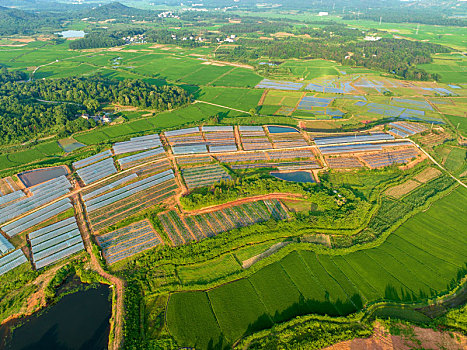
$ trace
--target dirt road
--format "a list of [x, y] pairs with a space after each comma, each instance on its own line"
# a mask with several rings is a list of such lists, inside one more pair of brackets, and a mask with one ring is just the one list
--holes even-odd
[[125, 286], [124, 281], [115, 276], [104, 271], [97, 258], [93, 253], [89, 226], [85, 217], [81, 201], [75, 201], [75, 208], [77, 213], [78, 219], [77, 221], [82, 235], [86, 250], [89, 253], [91, 266], [98, 274], [110, 282], [116, 299], [115, 305], [112, 305], [112, 312], [111, 325], [114, 336], [111, 343], [109, 343], [109, 350], [116, 350], [121, 348], [123, 344], [124, 307], [124, 290]]

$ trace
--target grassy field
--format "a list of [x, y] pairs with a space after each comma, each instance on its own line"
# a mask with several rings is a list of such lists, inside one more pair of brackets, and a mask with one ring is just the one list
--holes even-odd
[[467, 150], [462, 148], [454, 147], [453, 147], [449, 153], [449, 154], [444, 164], [444, 165], [448, 171], [452, 172], [453, 174], [457, 175], [463, 172], [467, 167], [467, 163], [466, 159], [467, 155]]
[[[179, 310], [167, 314], [167, 323], [170, 331], [183, 346], [191, 346], [185, 339], [197, 339], [202, 336], [205, 343], [196, 343], [201, 348], [208, 348], [210, 343], [219, 343], [219, 332], [216, 327], [211, 336], [207, 336], [207, 328], [199, 332], [199, 324], [209, 324], [216, 318], [225, 342], [229, 343], [259, 328], [268, 327], [271, 321], [279, 322], [296, 315], [308, 313], [317, 313], [333, 315], [344, 315], [359, 309], [367, 302], [378, 300], [401, 301], [415, 301], [444, 292], [453, 287], [466, 267], [467, 259], [467, 238], [462, 234], [467, 224], [467, 190], [459, 188], [450, 194], [434, 203], [429, 210], [419, 213], [402, 225], [378, 247], [335, 256], [315, 253], [311, 251], [294, 251], [281, 260], [261, 269], [249, 277], [213, 289], [208, 292], [210, 303], [194, 303], [188, 302], [201, 292], [189, 292], [173, 293], [168, 304], [169, 310]], [[178, 336], [181, 328], [184, 332], [184, 337]], [[184, 322], [191, 315], [190, 322]]]
[[219, 258], [211, 260], [208, 262], [190, 265], [185, 265], [177, 268], [177, 274], [181, 282], [186, 285], [194, 282], [201, 283], [205, 283], [213, 281], [217, 279], [238, 271], [241, 270], [241, 266], [232, 254], [228, 254]]
[[217, 104], [246, 111], [257, 106], [258, 102], [262, 96], [263, 90], [259, 89], [233, 88], [204, 87], [203, 87], [196, 93], [196, 97], [200, 100]]
[[456, 129], [458, 129], [461, 134], [465, 137], [467, 137], [467, 118], [465, 117], [450, 115], [445, 115], [445, 116], [453, 125]]
[[9, 168], [18, 166], [32, 162], [40, 159], [44, 159], [61, 156], [64, 152], [56, 141], [49, 141], [51, 142], [42, 143], [23, 151], [0, 154], [0, 170], [8, 169]]
[[465, 75], [467, 72], [467, 59], [463, 55], [457, 54], [449, 55], [443, 54], [445, 55], [436, 55], [432, 63], [417, 66], [431, 73], [438, 73], [442, 76], [441, 82], [448, 83], [466, 83]]

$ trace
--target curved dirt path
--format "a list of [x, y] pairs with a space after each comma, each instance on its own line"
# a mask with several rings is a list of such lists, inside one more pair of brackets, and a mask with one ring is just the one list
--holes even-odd
[[302, 199], [305, 197], [301, 194], [289, 193], [271, 193], [273, 194], [260, 195], [249, 197], [239, 199], [222, 204], [205, 207], [201, 209], [193, 210], [192, 211], [181, 209], [183, 214], [192, 215], [206, 213], [223, 209], [228, 208], [232, 206], [239, 205], [245, 203], [261, 200], [278, 199]]
[[115, 294], [116, 301], [112, 308], [111, 326], [114, 334], [111, 344], [109, 341], [109, 350], [117, 350], [121, 348], [123, 344], [124, 307], [124, 290], [125, 286], [124, 281], [115, 276], [108, 273], [103, 269], [95, 255], [93, 254], [92, 249], [90, 229], [86, 220], [81, 202], [77, 200], [75, 208], [78, 218], [77, 222], [83, 237], [86, 250], [90, 257], [90, 262], [93, 269], [101, 276], [110, 282]]

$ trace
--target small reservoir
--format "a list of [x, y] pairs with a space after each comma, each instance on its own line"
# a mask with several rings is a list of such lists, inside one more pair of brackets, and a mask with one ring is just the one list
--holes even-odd
[[11, 350], [25, 350], [29, 349], [42, 350], [59, 350], [70, 349], [102, 350], [107, 348], [110, 329], [111, 305], [110, 297], [111, 291], [107, 285], [99, 285], [95, 288], [91, 288], [64, 296], [60, 301], [39, 313], [27, 318], [23, 324], [17, 328], [4, 340], [0, 344], [0, 348]]
[[68, 30], [64, 31], [55, 33], [53, 33], [67, 39], [82, 38], [88, 33], [83, 32], [85, 31], [79, 30]]
[[68, 175], [68, 169], [64, 166], [57, 166], [55, 167], [45, 168], [28, 171], [23, 172], [18, 174], [18, 177], [23, 183], [26, 187], [31, 187], [58, 177], [64, 175]]
[[295, 171], [293, 172], [271, 172], [270, 175], [282, 180], [294, 182], [312, 183], [316, 183], [312, 173], [307, 171]]

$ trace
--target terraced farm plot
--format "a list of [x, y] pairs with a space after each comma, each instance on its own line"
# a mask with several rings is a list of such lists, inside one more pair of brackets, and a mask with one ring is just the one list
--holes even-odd
[[177, 164], [181, 166], [186, 165], [198, 164], [209, 163], [213, 161], [213, 160], [214, 159], [209, 156], [195, 156], [197, 157], [191, 156], [187, 156], [189, 157], [178, 157], [176, 158]]
[[273, 148], [273, 147], [262, 126], [239, 126], [239, 131], [241, 139], [243, 149], [248, 151], [253, 150], [262, 150], [269, 149]]
[[203, 136], [206, 141], [206, 143], [209, 147], [209, 152], [213, 153], [222, 152], [232, 152], [237, 151], [237, 148], [233, 126], [203, 126], [202, 129]]
[[174, 211], [170, 211], [166, 213], [159, 214], [158, 217], [173, 245], [177, 246], [206, 238], [214, 236], [220, 233], [266, 221], [272, 218], [279, 220], [285, 220], [289, 218], [287, 211], [280, 201], [276, 200], [266, 200], [262, 201], [251, 202], [219, 210], [212, 211], [207, 213], [188, 216], [183, 216]]
[[71, 255], [80, 251], [84, 250], [84, 246], [81, 235], [75, 217], [71, 217], [55, 223], [37, 230], [29, 234], [29, 240], [31, 244], [32, 257], [36, 270], [52, 264]]
[[112, 225], [122, 220], [139, 212], [161, 203], [174, 196], [178, 187], [175, 181], [173, 171], [170, 169], [137, 181], [128, 183], [122, 186], [117, 186], [110, 191], [104, 193], [86, 200], [85, 204], [92, 227], [94, 231], [98, 231], [104, 228]]
[[142, 164], [166, 157], [166, 153], [162, 147], [155, 149], [146, 151], [129, 156], [121, 158], [117, 160], [122, 170], [126, 169]]
[[397, 199], [402, 197], [421, 185], [419, 182], [413, 180], [409, 180], [399, 185], [392, 187], [387, 190], [386, 190], [385, 194], [392, 197], [397, 198]]
[[379, 153], [373, 154], [368, 154], [360, 156], [363, 161], [371, 168], [379, 168], [396, 164], [402, 164], [407, 163], [414, 158], [416, 158], [419, 154], [417, 150], [413, 148], [406, 149], [391, 151], [387, 151]]
[[[29, 197], [24, 196], [21, 191], [17, 191], [12, 194], [0, 198], [0, 224], [38, 208], [69, 193], [72, 186], [68, 179], [64, 176], [59, 177], [30, 188], [29, 191], [33, 194]], [[72, 207], [68, 199], [63, 199], [35, 212], [27, 214], [18, 220], [2, 227], [3, 231], [12, 236], [19, 233], [23, 230], [51, 217], [61, 212], [60, 209], [66, 210]]]
[[171, 147], [174, 155], [192, 154], [201, 153], [206, 153], [208, 152], [204, 138], [198, 127], [192, 127], [188, 128], [165, 132], [165, 136]]
[[273, 133], [269, 132], [269, 136], [275, 148], [281, 149], [284, 148], [289, 148], [293, 149], [294, 148], [307, 147], [309, 146], [307, 142], [302, 134], [298, 132], [291, 132]]
[[182, 169], [183, 178], [188, 188], [191, 189], [199, 187], [209, 186], [217, 183], [220, 181], [224, 181], [231, 180], [231, 178], [224, 168], [223, 168], [218, 164], [207, 164], [209, 165], [198, 166], [187, 168]]
[[163, 241], [151, 225], [147, 219], [130, 225], [112, 232], [95, 237], [102, 250], [107, 263], [111, 264], [126, 258], [131, 257], [146, 250], [151, 249], [163, 243]]
[[[209, 295], [216, 295], [215, 305], [212, 306], [216, 315], [217, 305], [223, 305], [222, 309], [233, 310], [259, 310], [243, 322], [230, 314], [218, 323], [229, 343], [250, 332], [249, 328], [252, 324], [268, 326], [266, 320], [275, 318], [281, 320], [281, 309], [290, 312], [289, 317], [310, 312], [333, 315], [346, 314], [362, 307], [364, 303], [380, 299], [399, 301], [419, 300], [451, 288], [452, 279], [456, 279], [457, 273], [465, 267], [467, 252], [467, 239], [463, 233], [467, 224], [467, 190], [459, 187], [449, 195], [437, 201], [426, 211], [415, 215], [395, 231], [380, 246], [343, 255], [333, 256], [306, 251], [294, 252], [247, 278], [209, 290]], [[182, 324], [175, 318], [169, 318], [167, 322], [169, 330], [181, 328]], [[199, 336], [196, 327], [191, 327], [189, 323], [184, 323], [184, 330], [193, 337]], [[194, 314], [193, 306], [182, 311], [181, 318]], [[250, 290], [249, 297], [241, 298], [235, 297], [241, 290]], [[255, 293], [247, 288], [247, 281], [254, 281]], [[258, 295], [261, 304], [266, 306], [266, 314], [263, 308], [257, 306]], [[191, 292], [173, 294], [180, 298]], [[271, 289], [271, 282], [278, 286]]]
[[271, 168], [278, 169], [282, 171], [299, 170], [306, 169], [304, 170], [314, 169], [318, 169], [322, 167], [314, 160], [309, 161], [284, 162], [267, 162], [243, 164], [234, 164], [229, 167], [234, 170], [254, 169], [267, 168]]
[[113, 158], [107, 158], [91, 165], [86, 166], [78, 169], [77, 173], [85, 185], [88, 185], [111, 175], [117, 173], [117, 170], [114, 163]]
[[326, 158], [326, 162], [330, 168], [337, 169], [359, 168], [363, 167], [364, 165], [359, 161], [357, 157], [336, 157], [332, 158]]
[[[21, 249], [18, 249], [6, 255], [5, 255], [0, 258], [0, 276], [27, 262], [28, 262], [28, 260]], [[2, 251], [3, 255], [4, 251]]]
[[404, 122], [393, 122], [388, 125], [393, 127], [393, 128], [389, 130], [389, 132], [401, 137], [408, 137], [427, 130], [427, 127], [423, 125], [419, 124]]

